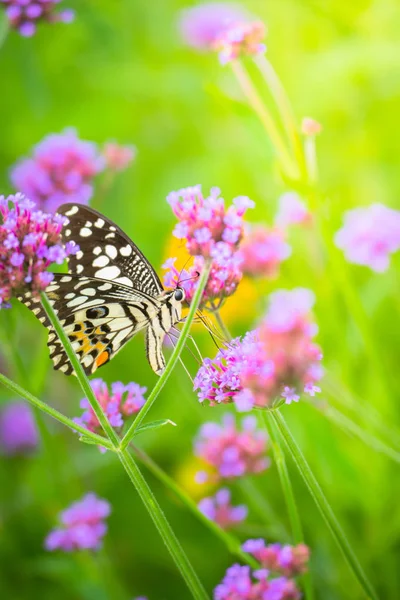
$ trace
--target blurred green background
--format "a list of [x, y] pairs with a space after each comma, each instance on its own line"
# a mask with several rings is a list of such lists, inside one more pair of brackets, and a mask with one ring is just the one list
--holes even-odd
[[[139, 153], [134, 165], [117, 177], [107, 197], [96, 196], [91, 204], [120, 223], [158, 269], [166, 255], [174, 220], [164, 197], [171, 190], [198, 183], [220, 186], [226, 199], [245, 194], [258, 203], [250, 218], [271, 223], [279, 194], [286, 191], [279, 177], [272, 149], [257, 119], [244, 102], [229, 68], [222, 68], [214, 55], [199, 55], [182, 45], [176, 29], [177, 12], [189, 2], [130, 0], [64, 1], [77, 12], [73, 25], [44, 25], [30, 41], [11, 31], [0, 50], [1, 95], [0, 192], [11, 193], [7, 169], [46, 135], [73, 125], [82, 138], [102, 143], [109, 139], [136, 144]], [[128, 598], [145, 594], [150, 600], [189, 599], [188, 592], [153, 525], [116, 459], [80, 443], [75, 435], [48, 419], [50, 451], [43, 446], [30, 458], [1, 458], [0, 582], [1, 598], [45, 600]], [[298, 117], [312, 116], [324, 125], [318, 143], [322, 187], [327, 199], [322, 208], [332, 235], [340, 226], [343, 211], [354, 206], [380, 202], [395, 207], [399, 197], [400, 6], [397, 0], [339, 2], [327, 1], [269, 0], [242, 3], [268, 25], [268, 53], [291, 98]], [[329, 248], [322, 251], [311, 245], [308, 231], [295, 231], [292, 237], [293, 254], [269, 289], [302, 286], [313, 288], [317, 299], [315, 312], [328, 375], [322, 395], [355, 419], [364, 428], [400, 446], [395, 428], [399, 420], [398, 335], [399, 296], [396, 287], [397, 256], [388, 272], [379, 276], [366, 268], [347, 264], [339, 252], [332, 263]], [[399, 598], [399, 465], [354, 437], [350, 437], [309, 404], [301, 403], [283, 411], [292, 429], [381, 599]], [[192, 495], [199, 494], [193, 480], [192, 442], [200, 424], [209, 419], [219, 420], [223, 411], [200, 407], [183, 370], [177, 367], [152, 412], [152, 418], [170, 418], [179, 425], [140, 437], [140, 444]], [[331, 600], [364, 598], [296, 471], [289, 465], [305, 530], [305, 540], [312, 552], [311, 569], [318, 599]], [[42, 544], [59, 511], [91, 489], [113, 505], [103, 552], [93, 559], [85, 554], [46, 554]], [[146, 476], [208, 591], [213, 589], [235, 558], [173, 496], [146, 472]], [[24, 307], [15, 306], [12, 311], [19, 327], [14, 346], [26, 365], [30, 390], [46, 368], [46, 389], [41, 397], [71, 417], [77, 415], [81, 393], [76, 382], [50, 370], [50, 361], [35, 360], [38, 346], [45, 347], [45, 333]], [[249, 483], [263, 493], [273, 509], [274, 519], [266, 514], [251, 491], [254, 505], [240, 538], [265, 536], [271, 542], [278, 526], [290, 527], [275, 466]], [[108, 381], [137, 381], [151, 389], [157, 379], [147, 365], [142, 338], [138, 336], [99, 374]], [[246, 332], [260, 315], [261, 299], [237, 320], [230, 311], [230, 326], [236, 335]], [[207, 335], [196, 329], [196, 336], [206, 356], [216, 351]], [[13, 360], [2, 336], [7, 374], [24, 384], [14, 371]], [[234, 486], [234, 501], [249, 501], [240, 486]], [[188, 353], [184, 360], [194, 374], [196, 365]], [[380, 420], [390, 424], [390, 431], [379, 429]], [[11, 316], [2, 311], [0, 325]], [[10, 398], [1, 388], [1, 402]]]

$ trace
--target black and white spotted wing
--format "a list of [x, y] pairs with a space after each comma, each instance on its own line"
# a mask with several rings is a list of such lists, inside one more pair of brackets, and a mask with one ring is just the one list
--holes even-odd
[[113, 222], [95, 210], [84, 205], [72, 204], [63, 204], [57, 212], [67, 217], [70, 222], [63, 228], [62, 235], [64, 242], [73, 240], [79, 245], [80, 251], [75, 255], [71, 255], [68, 260], [69, 272], [112, 281], [143, 292], [154, 297], [163, 292], [163, 286], [158, 276], [148, 261], [137, 247], [121, 229]]

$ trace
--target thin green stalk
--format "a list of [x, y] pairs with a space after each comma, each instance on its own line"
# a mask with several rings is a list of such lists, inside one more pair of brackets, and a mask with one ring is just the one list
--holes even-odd
[[245, 69], [243, 65], [240, 61], [235, 60], [230, 63], [233, 71], [242, 89], [250, 104], [260, 119], [271, 141], [277, 152], [282, 164], [284, 170], [290, 177], [294, 178], [298, 177], [297, 169], [277, 127], [272, 116], [260, 97], [257, 90]]
[[152, 474], [180, 499], [199, 521], [203, 523], [206, 527], [221, 539], [230, 552], [249, 565], [253, 568], [258, 568], [259, 564], [253, 557], [242, 550], [239, 540], [230, 533], [221, 528], [218, 524], [206, 517], [199, 509], [196, 503], [163, 469], [158, 466], [156, 462], [142, 450], [136, 447], [131, 444], [131, 447], [139, 459], [149, 470]]
[[228, 341], [232, 340], [232, 336], [228, 328], [222, 318], [218, 309], [212, 314], [214, 314], [218, 325], [220, 328], [222, 332], [225, 337], [226, 341]]
[[101, 426], [109, 439], [116, 448], [119, 446], [119, 438], [115, 431], [109, 422], [87, 378], [76, 354], [72, 347], [70, 342], [53, 309], [45, 293], [41, 292], [41, 301], [54, 329], [57, 334], [73, 367], [80, 384]]
[[332, 534], [343, 554], [350, 568], [364, 590], [368, 597], [374, 600], [378, 600], [377, 595], [362, 568], [347, 538], [335, 516], [332, 509], [309, 466], [305, 458], [293, 437], [280, 411], [271, 411], [271, 416], [285, 443], [290, 453], [320, 512]]
[[[272, 415], [272, 411], [263, 411], [263, 417], [270, 440], [281, 484], [287, 507], [292, 532], [292, 536], [294, 544], [298, 544], [304, 542], [304, 536], [300, 518], [292, 486], [283, 451], [280, 446]], [[305, 591], [305, 596], [307, 600], [312, 600], [314, 596], [313, 591], [310, 572], [306, 572], [302, 577], [302, 581]]]
[[339, 426], [349, 434], [358, 438], [374, 450], [385, 455], [396, 463], [400, 463], [400, 453], [395, 450], [376, 437], [366, 431], [351, 419], [340, 411], [334, 407], [322, 402], [308, 402], [313, 406]]
[[279, 518], [268, 501], [255, 484], [252, 478], [247, 476], [239, 479], [238, 484], [245, 497], [246, 501], [258, 515], [261, 520], [277, 538], [287, 540], [289, 539], [289, 535], [284, 525], [279, 520]]
[[174, 559], [177, 566], [188, 586], [193, 596], [197, 600], [208, 600], [208, 596], [189, 561], [156, 499], [139, 469], [129, 452], [126, 450], [118, 453], [119, 458], [134, 486], [147, 509], [163, 540]]
[[113, 446], [109, 440], [86, 429], [34, 396], [16, 383], [11, 380], [4, 375], [0, 373], [0, 383], [6, 387], [11, 391], [26, 400], [36, 408], [42, 411], [71, 429], [79, 432], [94, 442], [94, 444], [98, 444], [108, 449], [113, 449]]
[[179, 361], [180, 355], [185, 345], [189, 334], [190, 328], [200, 303], [202, 295], [208, 279], [211, 268], [211, 262], [206, 262], [205, 266], [200, 276], [199, 282], [190, 307], [189, 313], [186, 319], [180, 335], [175, 346], [164, 372], [157, 382], [143, 407], [123, 438], [120, 444], [120, 448], [124, 450], [133, 438], [136, 430], [141, 424], [147, 413], [158, 396], [177, 363]]
[[258, 54], [254, 56], [254, 61], [264, 78], [274, 100], [281, 117], [282, 123], [286, 131], [288, 138], [291, 143], [299, 168], [304, 176], [306, 173], [306, 169], [305, 158], [301, 141], [298, 129], [298, 125], [289, 99], [283, 86], [273, 66], [265, 54]]
[[310, 183], [315, 184], [318, 179], [318, 167], [316, 149], [316, 143], [315, 136], [306, 136], [304, 143], [304, 151], [306, 160], [307, 170], [308, 176]]

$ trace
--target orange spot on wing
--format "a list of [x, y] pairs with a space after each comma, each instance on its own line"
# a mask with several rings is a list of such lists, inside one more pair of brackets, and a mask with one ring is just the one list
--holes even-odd
[[97, 368], [98, 367], [99, 367], [106, 363], [109, 359], [109, 355], [108, 351], [103, 351], [98, 357], [95, 362]]

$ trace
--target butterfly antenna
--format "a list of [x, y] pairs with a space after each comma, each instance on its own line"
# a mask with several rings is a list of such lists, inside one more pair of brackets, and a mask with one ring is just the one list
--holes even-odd
[[[177, 286], [178, 285], [180, 285], [181, 281], [181, 276], [187, 265], [192, 259], [194, 257], [190, 256], [189, 256], [187, 260], [185, 262], [182, 268], [179, 273], [178, 282]], [[186, 281], [185, 279], [184, 281]]]
[[217, 340], [216, 337], [220, 338], [219, 339], [219, 340], [224, 341], [222, 337], [218, 335], [217, 337], [208, 324], [206, 318], [199, 312], [197, 319], [196, 317], [197, 322], [201, 322], [206, 329], [210, 335], [212, 340], [217, 348], [219, 350], [221, 346]]

